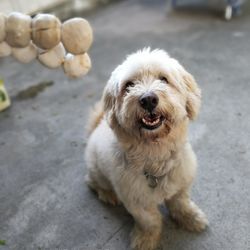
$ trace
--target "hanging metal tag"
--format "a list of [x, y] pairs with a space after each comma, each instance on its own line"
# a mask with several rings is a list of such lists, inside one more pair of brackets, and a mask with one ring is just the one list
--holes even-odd
[[147, 172], [145, 170], [144, 174], [147, 180], [149, 187], [153, 188], [157, 187], [158, 183], [158, 178], [155, 176], [151, 175]]

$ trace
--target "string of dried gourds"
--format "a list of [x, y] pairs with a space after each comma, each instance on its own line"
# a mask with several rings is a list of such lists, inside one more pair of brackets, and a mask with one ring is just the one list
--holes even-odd
[[88, 21], [82, 18], [72, 18], [62, 23], [57, 17], [51, 14], [39, 14], [32, 18], [28, 15], [16, 12], [12, 12], [7, 16], [0, 13], [0, 57], [3, 57], [11, 55], [19, 61], [23, 63], [28, 63], [37, 58], [42, 64], [50, 68], [56, 68], [62, 66], [66, 74], [70, 77], [79, 77], [85, 75], [91, 67], [91, 61], [89, 56], [87, 53], [93, 41], [93, 34], [92, 29]]

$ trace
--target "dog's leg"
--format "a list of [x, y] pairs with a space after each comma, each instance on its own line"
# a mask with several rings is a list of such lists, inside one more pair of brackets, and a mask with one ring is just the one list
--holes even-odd
[[[104, 180], [104, 176], [98, 176], [98, 181], [95, 173], [95, 179], [89, 172], [89, 174], [85, 176], [85, 180], [89, 187], [97, 193], [99, 199], [104, 202], [115, 206], [120, 204], [120, 202], [116, 195], [111, 186], [105, 178]], [[101, 181], [100, 179], [101, 177]]]
[[208, 224], [208, 220], [207, 220], [206, 216], [200, 208], [191, 200], [187, 191], [185, 191], [176, 195], [172, 198], [169, 200], [165, 201], [166, 205], [169, 209], [170, 215], [175, 221], [186, 229], [190, 231], [200, 232], [205, 229]]
[[135, 220], [135, 225], [133, 230], [131, 234], [131, 245], [132, 249], [137, 250], [154, 250], [158, 247], [161, 236], [162, 228], [162, 217], [157, 207], [148, 209], [139, 207], [128, 208], [128, 211], [131, 213]]

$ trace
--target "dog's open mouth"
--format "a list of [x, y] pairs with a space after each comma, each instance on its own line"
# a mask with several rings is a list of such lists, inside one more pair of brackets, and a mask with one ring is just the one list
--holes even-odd
[[160, 115], [152, 114], [148, 114], [146, 115], [141, 119], [141, 123], [142, 127], [149, 130], [153, 130], [161, 126], [164, 119], [164, 117]]

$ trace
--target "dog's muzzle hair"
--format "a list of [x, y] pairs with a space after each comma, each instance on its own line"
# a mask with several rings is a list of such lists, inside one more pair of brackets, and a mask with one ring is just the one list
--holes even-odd
[[153, 92], [148, 92], [144, 94], [139, 98], [139, 102], [142, 108], [149, 113], [146, 117], [145, 115], [141, 120], [141, 123], [142, 127], [146, 129], [151, 130], [158, 128], [160, 125], [161, 127], [162, 122], [164, 119], [164, 117], [160, 115], [157, 115], [154, 111], [157, 106], [159, 102], [159, 97]]

